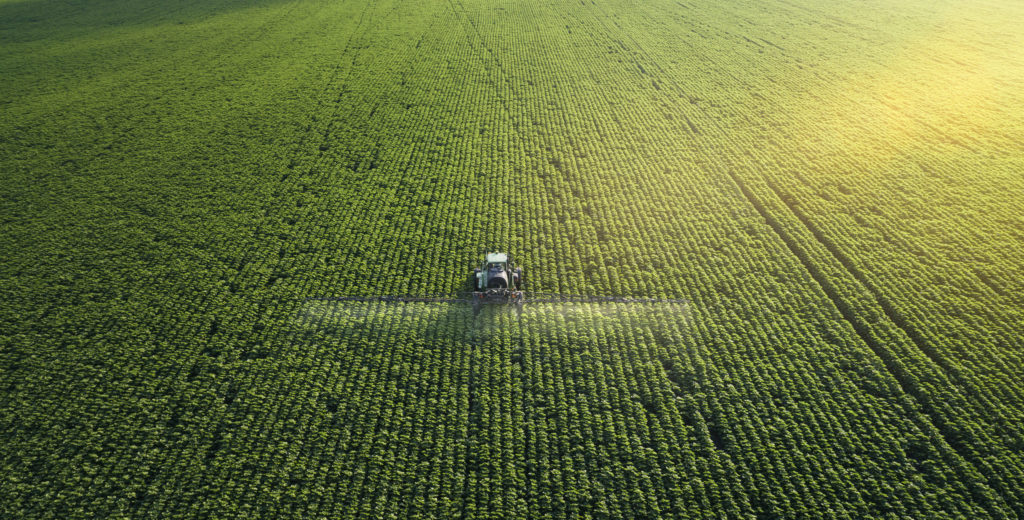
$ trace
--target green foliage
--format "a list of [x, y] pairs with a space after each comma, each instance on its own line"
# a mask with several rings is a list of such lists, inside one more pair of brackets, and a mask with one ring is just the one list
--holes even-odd
[[[1012, 2], [674, 2], [309, 1], [73, 2], [0, 0], [0, 434], [0, 516], [13, 518], [174, 517], [424, 518], [1024, 518], [1024, 387], [1021, 383], [1023, 130], [1016, 118], [1024, 76]], [[686, 298], [690, 305], [534, 304], [521, 313], [450, 305], [306, 302], [308, 296], [450, 293], [465, 289], [470, 269], [488, 248], [513, 252], [532, 292]]]

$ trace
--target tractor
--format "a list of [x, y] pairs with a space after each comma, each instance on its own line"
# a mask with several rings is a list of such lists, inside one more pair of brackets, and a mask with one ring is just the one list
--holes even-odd
[[483, 264], [479, 268], [475, 268], [471, 279], [474, 288], [472, 298], [474, 304], [495, 303], [508, 303], [521, 306], [525, 298], [522, 288], [522, 269], [515, 266], [515, 264], [506, 253], [495, 252], [486, 254]]
[[[466, 293], [452, 294], [419, 295], [415, 294], [367, 296], [313, 296], [306, 300], [397, 303], [426, 303], [449, 304], [472, 303], [476, 312], [485, 304], [509, 304], [521, 311], [526, 298], [523, 286], [523, 272], [506, 253], [493, 252], [486, 254], [481, 266], [474, 269], [470, 281], [473, 289], [468, 299]], [[605, 296], [530, 292], [530, 303], [625, 303], [630, 304], [689, 303], [684, 299], [649, 298], [630, 296]]]

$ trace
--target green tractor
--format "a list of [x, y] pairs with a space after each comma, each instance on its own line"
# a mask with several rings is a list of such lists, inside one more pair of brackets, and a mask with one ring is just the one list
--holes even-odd
[[517, 268], [507, 253], [486, 253], [484, 261], [481, 267], [474, 269], [474, 275], [472, 281], [474, 282], [473, 299], [473, 304], [494, 303], [506, 303], [521, 305], [525, 299], [522, 284], [523, 277], [521, 268]]
[[[461, 304], [472, 303], [475, 311], [479, 311], [483, 304], [511, 304], [520, 312], [526, 299], [523, 287], [523, 273], [506, 253], [495, 252], [487, 253], [481, 267], [475, 269], [470, 279], [473, 289], [468, 300], [465, 293], [453, 294], [417, 295], [413, 294], [399, 295], [381, 295], [375, 296], [363, 295], [311, 297], [306, 300], [392, 303], [396, 304], [411, 303]], [[603, 296], [530, 292], [530, 303], [547, 304], [574, 303], [681, 304], [688, 304], [688, 299], [649, 298], [630, 296]]]

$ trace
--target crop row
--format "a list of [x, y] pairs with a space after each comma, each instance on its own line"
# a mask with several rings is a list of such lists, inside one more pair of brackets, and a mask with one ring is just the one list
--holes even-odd
[[[5, 160], [21, 182], [4, 187], [12, 229], [2, 244], [19, 253], [2, 267], [13, 282], [3, 290], [0, 426], [6, 442], [0, 500], [9, 516], [523, 517], [682, 517], [807, 516], [1008, 517], [1019, 511], [1018, 403], [1012, 361], [1014, 301], [1006, 295], [971, 302], [971, 292], [936, 299], [962, 310], [962, 345], [942, 340], [944, 326], [911, 292], [921, 288], [928, 265], [866, 255], [853, 226], [826, 219], [827, 208], [799, 186], [824, 182], [825, 171], [783, 178], [768, 131], [804, 121], [766, 111], [750, 93], [776, 88], [769, 78], [818, 52], [851, 50], [813, 37], [836, 22], [811, 21], [795, 49], [774, 34], [736, 36], [732, 27], [756, 6], [604, 3], [367, 2], [358, 6], [292, 1], [248, 13], [223, 13], [183, 29], [221, 37], [206, 45], [187, 37], [142, 65], [131, 59], [167, 27], [150, 28], [120, 43], [107, 80], [75, 86], [65, 101], [48, 92], [24, 99], [25, 124], [3, 121]], [[307, 302], [313, 296], [458, 292], [485, 249], [507, 249], [526, 270], [527, 289], [541, 292], [687, 298], [689, 305], [530, 304], [520, 313], [455, 305]], [[795, 73], [783, 92], [795, 96], [821, 80]], [[795, 162], [812, 153], [793, 144], [816, 129], [810, 122], [791, 137]], [[887, 188], [879, 179], [850, 185], [860, 193]], [[911, 244], [907, 229], [890, 219], [885, 230]], [[70, 106], [73, 113], [57, 123], [45, 117]], [[1013, 279], [1008, 270], [994, 269], [992, 280]], [[53, 175], [28, 183], [39, 170]]]

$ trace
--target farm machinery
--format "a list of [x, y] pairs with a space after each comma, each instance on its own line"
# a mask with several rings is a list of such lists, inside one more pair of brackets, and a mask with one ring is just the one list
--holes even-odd
[[508, 253], [496, 252], [486, 253], [481, 266], [473, 269], [470, 279], [473, 288], [471, 292], [452, 295], [400, 295], [321, 297], [308, 298], [314, 300], [363, 302], [404, 303], [420, 302], [457, 304], [468, 303], [478, 310], [485, 305], [510, 305], [521, 310], [524, 303], [689, 303], [684, 299], [638, 298], [622, 296], [604, 296], [526, 292], [524, 288], [524, 276], [522, 268], [518, 267]]
[[507, 254], [495, 252], [496, 253], [487, 253], [482, 266], [474, 269], [472, 281], [474, 285], [472, 300], [475, 306], [487, 303], [508, 303], [520, 306], [524, 303], [525, 296], [522, 287], [522, 269], [517, 267]]

